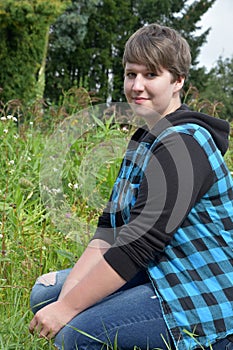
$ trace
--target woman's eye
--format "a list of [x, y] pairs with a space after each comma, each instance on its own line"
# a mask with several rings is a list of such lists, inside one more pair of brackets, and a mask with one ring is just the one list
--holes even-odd
[[150, 78], [154, 78], [158, 75], [157, 74], [153, 72], [149, 72], [148, 74], [147, 72], [147, 77]]
[[127, 78], [132, 79], [134, 79], [136, 76], [136, 74], [132, 72], [129, 72], [126, 74]]

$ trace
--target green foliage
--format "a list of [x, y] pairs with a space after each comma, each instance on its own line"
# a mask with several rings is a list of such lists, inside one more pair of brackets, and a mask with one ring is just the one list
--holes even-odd
[[219, 100], [214, 100], [205, 98], [199, 91], [198, 89], [191, 84], [190, 84], [187, 90], [183, 99], [183, 103], [186, 103], [193, 110], [204, 113], [216, 117], [221, 117], [224, 106], [223, 105]]
[[19, 99], [25, 103], [33, 104], [35, 100], [45, 98], [52, 103], [57, 103], [64, 92], [72, 88], [83, 87], [95, 95], [98, 100], [124, 101], [122, 88], [123, 68], [121, 62], [124, 46], [127, 39], [136, 29], [147, 23], [155, 22], [172, 26], [183, 34], [187, 39], [191, 47], [193, 59], [193, 67], [190, 74], [190, 80], [200, 91], [204, 90], [208, 76], [203, 68], [196, 68], [197, 61], [201, 46], [206, 40], [209, 30], [198, 35], [196, 30], [200, 29], [197, 24], [201, 17], [213, 4], [217, 0], [198, 0], [191, 3], [186, 0], [165, 1], [155, 0], [117, 0], [51, 0], [22, 0], [3, 0], [0, 4], [0, 34], [2, 39], [0, 43], [0, 99], [6, 101], [13, 99]]
[[202, 92], [202, 96], [213, 101], [217, 100], [222, 102], [223, 107], [221, 113], [221, 118], [231, 121], [233, 120], [233, 58], [226, 58], [225, 60], [221, 57], [219, 57], [216, 66], [212, 69], [208, 75], [208, 79], [205, 85], [204, 91]]
[[42, 72], [40, 70], [45, 63], [45, 59], [47, 52], [47, 37], [50, 26], [66, 7], [70, 0], [53, 0], [49, 1], [45, 0], [25, 0], [21, 1], [9, 0], [3, 0], [0, 4], [0, 33], [1, 37], [0, 46], [0, 63], [1, 67], [0, 74], [1, 90], [2, 88], [1, 96], [2, 100], [7, 101], [15, 98], [28, 102], [43, 95], [43, 84], [38, 86], [38, 79], [40, 82]]
[[[125, 42], [134, 31], [147, 23], [155, 22], [172, 26], [183, 34], [189, 42], [193, 53], [193, 66], [196, 65], [200, 48], [207, 38], [208, 30], [199, 35], [196, 34], [197, 24], [201, 17], [212, 5], [217, 0], [203, 0], [195, 1], [190, 5], [187, 0], [164, 1], [156, 0], [105, 0], [101, 1], [95, 0], [89, 1], [87, 6], [86, 1], [73, 0], [71, 6], [59, 18], [52, 28], [46, 75], [47, 81], [45, 97], [57, 101], [63, 89], [67, 90], [73, 86], [83, 86], [89, 91], [93, 92], [103, 101], [109, 100], [118, 101], [124, 100], [122, 88], [123, 69], [121, 61]], [[193, 84], [199, 88], [204, 80], [203, 74], [194, 72], [191, 76], [193, 80]]]
[[[47, 107], [47, 114], [50, 114], [49, 121], [54, 120], [48, 129], [47, 120], [41, 119], [41, 105], [35, 106], [30, 110], [16, 102], [13, 104], [9, 103], [0, 107], [0, 150], [1, 154], [0, 163], [1, 168], [0, 183], [0, 279], [0, 314], [2, 319], [0, 334], [0, 348], [6, 350], [11, 349], [28, 350], [53, 349], [52, 344], [32, 336], [28, 333], [28, 327], [32, 314], [29, 310], [29, 294], [32, 286], [37, 276], [48, 271], [71, 267], [81, 254], [90, 237], [89, 226], [96, 225], [97, 218], [102, 209], [90, 204], [89, 198], [84, 196], [80, 187], [75, 185], [81, 182], [82, 170], [78, 171], [80, 166], [85, 170], [85, 164], [84, 160], [91, 156], [93, 149], [98, 151], [98, 146], [104, 141], [116, 137], [125, 141], [126, 134], [112, 124], [113, 117], [105, 122], [96, 120], [96, 126], [73, 144], [67, 156], [64, 168], [62, 172], [64, 194], [66, 195], [71, 214], [79, 217], [82, 224], [82, 232], [78, 234], [83, 238], [81, 243], [76, 241], [73, 235], [58, 228], [51, 218], [41, 197], [40, 184], [41, 159], [45, 150], [46, 142], [51, 136], [61, 120], [61, 112], [58, 107], [55, 115], [54, 106]], [[119, 167], [119, 160], [113, 157], [102, 166], [97, 167], [96, 190], [105, 201], [108, 197], [110, 189]], [[61, 108], [63, 112], [73, 110], [73, 102], [76, 95], [74, 90], [64, 96]], [[22, 126], [18, 119], [19, 114], [24, 119], [24, 112], [27, 113], [26, 120]], [[67, 224], [71, 219], [67, 214]], [[63, 113], [63, 118], [68, 114]], [[27, 117], [31, 114], [31, 120]]]
[[45, 97], [46, 97], [53, 101], [57, 101], [62, 92], [68, 90], [73, 87], [87, 87], [85, 74], [79, 67], [85, 67], [88, 72], [91, 68], [85, 50], [82, 46], [84, 38], [88, 32], [87, 24], [91, 13], [96, 14], [97, 9], [96, 7], [100, 0], [82, 0], [80, 1], [73, 1], [67, 9], [57, 20], [51, 27], [50, 41], [46, 71], [46, 84]]

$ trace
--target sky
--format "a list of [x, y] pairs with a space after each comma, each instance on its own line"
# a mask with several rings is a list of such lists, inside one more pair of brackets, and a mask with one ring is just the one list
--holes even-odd
[[201, 53], [198, 58], [200, 62], [199, 65], [201, 66], [205, 66], [208, 70], [214, 66], [215, 66], [218, 59], [221, 54], [223, 59], [233, 57], [233, 42], [232, 38], [233, 26], [233, 0], [216, 0], [213, 6], [203, 15], [201, 21], [197, 24], [202, 27], [201, 32], [202, 32], [211, 26], [211, 29], [207, 38], [207, 43], [203, 44], [201, 49]]

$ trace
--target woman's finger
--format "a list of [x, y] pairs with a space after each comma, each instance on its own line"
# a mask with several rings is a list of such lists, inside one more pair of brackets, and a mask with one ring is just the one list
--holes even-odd
[[37, 324], [37, 322], [35, 318], [35, 316], [31, 321], [29, 327], [29, 331], [32, 335], [34, 332], [35, 328]]

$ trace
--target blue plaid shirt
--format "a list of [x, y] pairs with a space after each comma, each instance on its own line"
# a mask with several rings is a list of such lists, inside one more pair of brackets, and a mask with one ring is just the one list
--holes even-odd
[[[198, 124], [185, 124], [167, 128], [151, 143], [141, 143], [135, 152], [127, 151], [117, 180], [112, 193], [110, 214], [112, 228], [116, 227], [116, 212], [120, 210], [125, 225], [130, 220], [130, 211], [136, 200], [140, 183], [154, 148], [168, 135], [174, 133], [182, 133], [190, 135], [197, 141], [205, 152], [216, 178], [215, 182], [204, 196], [196, 203], [187, 216], [185, 220], [177, 230], [157, 262], [149, 266], [149, 271], [156, 293], [160, 300], [165, 320], [175, 343], [179, 350], [196, 349], [197, 341], [189, 333], [194, 333], [201, 345], [207, 346], [233, 333], [233, 191], [233, 181], [220, 152], [216, 146], [209, 132]], [[129, 186], [124, 185], [127, 180]]]

